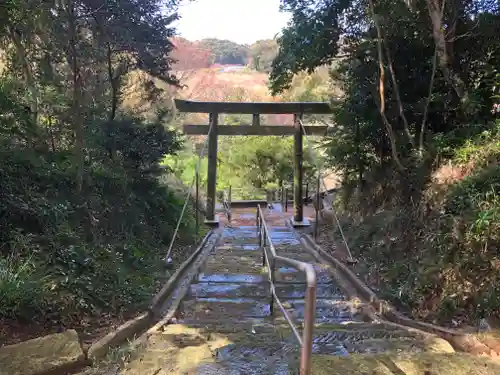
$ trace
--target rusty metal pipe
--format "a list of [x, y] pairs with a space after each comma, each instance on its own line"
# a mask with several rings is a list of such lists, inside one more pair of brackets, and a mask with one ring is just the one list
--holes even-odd
[[300, 375], [311, 375], [313, 333], [315, 320], [316, 298], [316, 282], [314, 279], [314, 284], [310, 285], [308, 284], [306, 292], [305, 312], [304, 319], [303, 344], [301, 353], [300, 368]]
[[[262, 210], [259, 205], [257, 213], [259, 224], [259, 242], [263, 242], [263, 251], [264, 263], [268, 267], [271, 295], [272, 300], [270, 305], [271, 313], [274, 311], [274, 301], [277, 304], [291, 328], [301, 347], [300, 371], [300, 375], [311, 375], [312, 344], [315, 319], [316, 301], [316, 289], [317, 285], [316, 272], [311, 264], [280, 256], [276, 254]], [[275, 279], [275, 263], [277, 259], [305, 273], [307, 285], [305, 302], [304, 328], [302, 337], [285, 308], [277, 296], [274, 283]], [[270, 256], [267, 252], [266, 246], [268, 246]], [[272, 257], [271, 262], [268, 256]]]

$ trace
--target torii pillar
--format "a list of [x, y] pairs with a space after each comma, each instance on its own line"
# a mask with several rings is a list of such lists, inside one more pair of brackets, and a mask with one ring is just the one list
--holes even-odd
[[219, 224], [217, 216], [215, 215], [216, 197], [216, 186], [217, 164], [218, 140], [218, 113], [210, 113], [209, 118], [210, 130], [208, 136], [208, 149], [207, 192], [207, 198], [206, 217], [205, 224], [212, 227], [218, 227]]
[[309, 221], [304, 219], [303, 210], [303, 194], [302, 190], [303, 182], [303, 130], [301, 122], [303, 116], [301, 112], [300, 114], [294, 114], [294, 185], [293, 183], [294, 191], [294, 215], [292, 223], [294, 227], [301, 227], [310, 226]]

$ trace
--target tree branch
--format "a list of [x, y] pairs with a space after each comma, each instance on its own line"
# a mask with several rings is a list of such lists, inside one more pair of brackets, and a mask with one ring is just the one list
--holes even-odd
[[396, 142], [392, 126], [388, 120], [385, 114], [385, 87], [384, 83], [385, 79], [385, 74], [383, 57], [382, 48], [382, 35], [380, 26], [378, 20], [377, 16], [375, 12], [373, 0], [369, 0], [370, 9], [374, 23], [377, 33], [377, 51], [379, 67], [379, 91], [380, 99], [379, 112], [381, 116], [387, 131], [391, 145], [391, 150], [394, 161], [397, 167], [400, 171], [404, 171], [405, 169], [400, 160], [398, 155]]
[[[433, 58], [432, 70], [430, 83], [429, 88], [428, 95], [425, 106], [424, 111], [419, 137], [419, 151], [421, 157], [424, 149], [424, 138], [425, 128], [427, 120], [428, 115], [428, 111], [432, 96], [433, 86], [434, 86], [435, 76], [437, 68], [438, 52], [438, 47], [435, 43], [435, 52]], [[441, 11], [440, 16], [441, 19], [440, 24], [442, 22], [446, 0], [443, 0], [441, 7]]]
[[389, 70], [390, 72], [397, 103], [398, 103], [399, 114], [402, 120], [403, 120], [404, 130], [406, 134], [411, 145], [415, 148], [415, 141], [413, 136], [410, 131], [408, 122], [404, 112], [403, 104], [400, 95], [399, 87], [393, 67], [390, 51], [388, 44], [384, 40], [383, 43], [387, 57]]

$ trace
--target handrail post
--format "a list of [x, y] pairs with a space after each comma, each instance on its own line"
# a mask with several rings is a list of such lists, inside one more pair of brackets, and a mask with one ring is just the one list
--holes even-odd
[[[261, 225], [262, 242], [263, 256], [263, 260], [262, 262], [264, 267], [266, 264], [266, 248], [267, 244], [266, 237], [265, 229], [263, 225]], [[261, 218], [261, 222], [263, 222], [263, 218]]]
[[[274, 285], [275, 283], [275, 264], [276, 260], [275, 260], [274, 256], [270, 255], [272, 256], [271, 263], [271, 285]], [[271, 317], [274, 313], [274, 297], [273, 288], [269, 288], [271, 289], [270, 311]]]
[[318, 172], [317, 183], [316, 191], [315, 214], [315, 219], [314, 236], [314, 240], [316, 241], [318, 237], [319, 233], [319, 221], [320, 201], [320, 175]]
[[301, 355], [300, 371], [300, 375], [311, 375], [311, 368], [313, 336], [313, 332], [315, 320], [316, 300], [316, 285], [308, 283], [306, 291], [305, 309], [304, 320], [303, 343]]
[[288, 189], [284, 190], [286, 191], [285, 198], [285, 204], [286, 210], [284, 211], [288, 212], [288, 193], [289, 193]]
[[196, 171], [195, 176], [195, 189], [196, 211], [196, 233], [198, 236], [199, 232], [199, 175], [198, 171]]
[[[260, 222], [259, 207], [257, 207], [256, 219], [256, 223], [257, 233], [260, 235]], [[259, 248], [261, 244], [260, 236], [259, 238]]]

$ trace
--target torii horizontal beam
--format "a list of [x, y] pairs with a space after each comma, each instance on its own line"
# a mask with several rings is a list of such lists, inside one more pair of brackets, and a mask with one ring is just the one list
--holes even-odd
[[[217, 130], [218, 135], [233, 136], [244, 136], [248, 135], [267, 136], [293, 136], [297, 131], [293, 126], [275, 125], [262, 125], [258, 126], [252, 125], [217, 125], [218, 131]], [[183, 133], [189, 135], [208, 135], [209, 125], [188, 125], [183, 125]], [[304, 126], [306, 134], [312, 136], [325, 136], [329, 127], [321, 125], [322, 126]]]
[[323, 102], [206, 102], [175, 99], [175, 106], [179, 112], [194, 113], [214, 113], [237, 114], [325, 114], [330, 114], [333, 112], [329, 103]]

